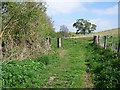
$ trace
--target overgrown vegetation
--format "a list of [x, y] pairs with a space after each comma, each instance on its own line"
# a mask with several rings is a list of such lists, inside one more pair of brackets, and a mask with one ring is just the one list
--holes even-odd
[[55, 35], [55, 34], [52, 21], [51, 20], [46, 14], [47, 7], [45, 2], [0, 2], [2, 3], [0, 7], [1, 7], [2, 15], [2, 29], [0, 33], [0, 39], [2, 43], [1, 42], [2, 52], [2, 60], [7, 61], [5, 60], [20, 59], [24, 59], [28, 57], [29, 57], [42, 53], [46, 53], [47, 51], [46, 41], [45, 38], [50, 37], [54, 37]]
[[90, 69], [90, 71], [92, 74], [92, 76], [93, 82], [96, 88], [120, 88], [119, 83], [120, 85], [120, 77], [119, 79], [120, 75], [120, 63], [117, 57], [117, 53], [113, 51], [110, 49], [104, 49], [99, 46], [94, 46], [92, 52], [91, 51], [91, 56], [88, 56], [87, 62], [89, 63], [87, 64]]

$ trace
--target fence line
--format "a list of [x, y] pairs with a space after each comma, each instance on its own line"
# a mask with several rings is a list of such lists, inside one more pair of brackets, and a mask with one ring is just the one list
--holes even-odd
[[120, 40], [116, 39], [116, 40], [112, 37], [114, 36], [107, 36], [109, 35], [102, 36], [100, 35], [96, 36], [96, 34], [93, 38], [93, 43], [99, 45], [104, 48], [107, 49], [105, 48], [110, 48], [115, 51], [120, 52]]

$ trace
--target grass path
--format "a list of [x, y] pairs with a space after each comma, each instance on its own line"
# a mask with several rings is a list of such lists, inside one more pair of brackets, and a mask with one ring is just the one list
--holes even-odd
[[51, 45], [52, 47], [51, 52], [47, 55], [41, 55], [37, 57], [32, 59], [28, 59], [21, 61], [14, 61], [7, 64], [4, 64], [2, 68], [3, 72], [3, 87], [25, 88], [34, 88], [32, 87], [37, 88], [35, 87], [46, 88], [92, 88], [93, 86], [90, 79], [90, 75], [87, 71], [86, 61], [90, 58], [87, 57], [91, 55], [92, 47], [89, 46], [90, 40], [90, 38], [84, 38], [64, 39], [66, 38], [62, 39], [62, 48], [59, 48], [58, 50], [56, 43], [56, 39], [52, 39], [51, 41], [52, 41]]
[[87, 49], [87, 46], [89, 42], [87, 41], [89, 40], [79, 39], [64, 39], [63, 42], [63, 47], [64, 48], [56, 49], [58, 54], [60, 58], [58, 62], [53, 64], [48, 65], [47, 70], [47, 75], [48, 73], [46, 81], [42, 86], [42, 87], [55, 88], [62, 88], [60, 87], [65, 88], [89, 88], [93, 87], [92, 82], [91, 84], [90, 76], [86, 71], [87, 68], [85, 64], [86, 62], [85, 63], [86, 57], [86, 55], [89, 55], [89, 53]]

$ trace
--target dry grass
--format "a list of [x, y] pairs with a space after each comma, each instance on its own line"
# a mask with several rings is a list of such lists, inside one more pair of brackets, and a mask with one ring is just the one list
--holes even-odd
[[100, 35], [108, 35], [117, 36], [118, 34], [118, 29], [116, 28], [114, 29], [108, 30], [95, 33], [95, 34]]
[[96, 35], [101, 35], [102, 36], [107, 35], [111, 35], [115, 37], [119, 36], [118, 35], [118, 28], [113, 29], [109, 30], [108, 30], [97, 32], [90, 34], [83, 35], [83, 34], [76, 35], [75, 37], [71, 37], [69, 38], [74, 38], [87, 37], [92, 37]]

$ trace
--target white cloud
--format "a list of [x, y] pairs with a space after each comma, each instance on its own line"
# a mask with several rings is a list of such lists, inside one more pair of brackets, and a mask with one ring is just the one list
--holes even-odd
[[[43, 1], [52, 2], [119, 2], [119, 0], [45, 0]], [[40, 1], [42, 0], [38, 0], [36, 1]]]
[[[77, 10], [78, 12], [78, 10], [84, 12], [82, 11], [87, 11], [87, 8], [86, 8], [84, 3], [87, 2], [102, 2], [102, 0], [44, 0], [46, 1], [48, 5], [47, 14], [51, 16], [53, 15], [64, 14], [69, 14]], [[96, 14], [103, 15], [114, 15], [118, 13], [118, 5], [115, 5], [115, 6], [104, 9], [93, 9], [90, 11]], [[109, 1], [107, 0], [103, 0], [104, 3], [105, 1], [108, 2], [113, 2], [111, 1], [116, 2], [120, 1], [118, 0], [113, 0]]]
[[118, 5], [115, 5], [115, 6], [105, 9], [93, 9], [92, 12], [99, 15], [115, 15], [116, 14], [117, 16], [118, 10]]
[[61, 0], [46, 0], [46, 1], [48, 5], [48, 7], [47, 11], [48, 15], [52, 16], [50, 15], [64, 14], [69, 14], [73, 12], [74, 11], [78, 10], [78, 8], [81, 8], [79, 9], [83, 11], [86, 10], [84, 7], [83, 3], [78, 3], [79, 0], [74, 0], [74, 3], [73, 0], [65, 0], [67, 1]]
[[[97, 30], [95, 31], [101, 31], [110, 29], [115, 28], [117, 28], [115, 26], [115, 22], [113, 22], [110, 20], [98, 18], [96, 19], [90, 20], [91, 22], [96, 24], [97, 26]], [[117, 23], [117, 22], [116, 21], [116, 23]]]

